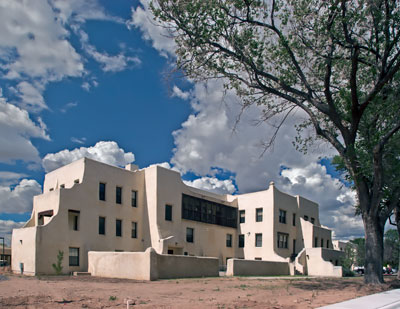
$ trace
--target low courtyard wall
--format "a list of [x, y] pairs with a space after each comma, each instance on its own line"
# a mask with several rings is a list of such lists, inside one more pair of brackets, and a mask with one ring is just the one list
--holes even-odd
[[290, 275], [289, 263], [287, 262], [268, 261], [252, 260], [236, 259], [228, 259], [227, 264], [227, 269], [226, 276], [257, 276], [280, 275]]
[[167, 255], [158, 255], [153, 248], [149, 248], [144, 252], [98, 252], [90, 251], [88, 254], [88, 271], [94, 276], [114, 278], [120, 278], [142, 280], [150, 280], [195, 277], [201, 277], [218, 276], [219, 272], [219, 258]]
[[306, 248], [307, 268], [307, 274], [310, 276], [336, 277], [342, 277], [342, 266], [334, 266], [340, 264], [340, 258], [344, 256], [344, 252], [336, 250], [321, 248]]

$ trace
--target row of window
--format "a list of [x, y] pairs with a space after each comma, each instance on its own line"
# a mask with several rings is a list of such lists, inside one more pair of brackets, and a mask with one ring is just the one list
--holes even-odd
[[[286, 224], [287, 222], [287, 211], [280, 209], [279, 210], [279, 223]], [[255, 219], [256, 222], [262, 222], [263, 220], [263, 208], [256, 208]], [[240, 210], [239, 213], [239, 223], [245, 223], [245, 210]], [[292, 225], [295, 226], [296, 224], [296, 215], [297, 214], [293, 213], [292, 218]], [[305, 215], [304, 218], [307, 222], [309, 219], [309, 217]], [[311, 218], [311, 223], [313, 223], [314, 225], [315, 219]]]
[[[99, 235], [105, 235], [106, 233], [106, 217], [101, 217], [100, 215], [98, 225], [98, 231]], [[115, 228], [115, 236], [120, 237], [122, 237], [122, 231], [123, 221], [120, 219], [116, 219]], [[138, 232], [138, 223], [136, 222], [131, 222], [131, 238], [137, 238]]]
[[[99, 183], [99, 200], [104, 201], [106, 201], [106, 183]], [[116, 186], [115, 195], [115, 202], [118, 204], [122, 204], [122, 194], [123, 188], [119, 186]], [[137, 207], [137, 198], [138, 194], [137, 191], [133, 190], [131, 190], [131, 206], [133, 207]]]
[[[314, 240], [314, 247], [318, 247], [318, 237], [315, 237]], [[320, 243], [320, 247], [324, 247], [324, 240], [325, 239], [321, 238]], [[326, 248], [330, 248], [330, 243], [329, 239], [327, 240], [326, 241]]]

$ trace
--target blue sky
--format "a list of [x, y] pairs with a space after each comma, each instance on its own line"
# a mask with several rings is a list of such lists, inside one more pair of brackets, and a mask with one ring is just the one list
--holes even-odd
[[270, 124], [253, 125], [260, 113], [259, 108], [253, 106], [246, 110], [235, 131], [234, 127], [241, 108], [239, 100], [233, 92], [224, 93], [221, 81], [195, 83], [173, 72], [175, 58], [173, 41], [153, 20], [146, 1], [46, 0], [28, 1], [0, 0], [0, 25], [3, 30], [0, 36], [0, 221], [0, 234], [10, 235], [12, 228], [20, 226], [30, 216], [33, 195], [39, 194], [45, 173], [85, 155], [107, 163], [121, 166], [133, 160], [142, 168], [155, 163], [179, 171], [187, 184], [221, 193], [250, 192], [267, 188], [270, 181], [274, 181], [279, 189], [290, 194], [300, 194], [319, 203], [321, 223], [334, 229], [338, 239], [363, 235], [361, 218], [354, 217], [354, 193], [342, 185], [327, 159], [336, 154], [328, 146], [317, 144], [306, 157], [292, 147], [295, 133], [293, 124], [304, 116], [299, 111], [283, 126], [273, 150], [266, 152], [262, 157], [262, 141], [267, 140], [272, 130]]

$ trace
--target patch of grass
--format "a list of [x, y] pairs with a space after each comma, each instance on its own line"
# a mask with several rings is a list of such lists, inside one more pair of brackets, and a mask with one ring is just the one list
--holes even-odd
[[112, 294], [109, 298], [110, 301], [114, 301], [118, 298], [116, 296], [112, 296]]
[[244, 290], [248, 288], [250, 288], [250, 286], [245, 284], [240, 284], [242, 285], [234, 286], [234, 288], [238, 288]]

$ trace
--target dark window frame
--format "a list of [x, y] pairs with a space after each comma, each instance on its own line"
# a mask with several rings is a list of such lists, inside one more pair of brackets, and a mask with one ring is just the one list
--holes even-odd
[[137, 222], [132, 221], [131, 232], [131, 238], [137, 238], [137, 226], [138, 226]]
[[186, 242], [190, 243], [194, 243], [194, 228], [187, 227], [186, 230]]
[[[277, 234], [277, 247], [281, 249], [288, 249], [289, 235], [290, 234], [279, 232]], [[282, 239], [281, 237], [282, 235]]]
[[292, 225], [295, 226], [296, 226], [296, 215], [297, 214], [293, 213], [292, 220]]
[[124, 189], [120, 186], [116, 186], [116, 204], [122, 204], [122, 189]]
[[279, 223], [286, 224], [286, 219], [287, 211], [282, 209], [279, 209]]
[[[78, 247], [69, 247], [69, 266], [79, 266], [79, 262], [80, 256], [79, 251], [80, 251]], [[77, 252], [77, 255], [71, 255], [71, 249], [73, 249], [73, 251]]]
[[200, 222], [222, 226], [236, 228], [237, 226], [237, 208], [221, 204], [189, 195], [182, 194], [182, 219], [190, 220]]
[[255, 247], [262, 247], [262, 233], [256, 233], [255, 236]]
[[310, 221], [313, 225], [315, 222], [315, 218], [311, 217]]
[[173, 209], [172, 211], [173, 206], [170, 204], [166, 204], [165, 207], [165, 221], [172, 221], [172, 213]]
[[239, 234], [238, 237], [238, 247], [240, 248], [244, 248], [245, 246], [245, 235], [243, 234]]
[[106, 201], [106, 183], [100, 182], [99, 185], [99, 200], [102, 201]]
[[307, 221], [309, 220], [309, 217], [306, 215], [304, 215], [304, 220]]
[[137, 200], [138, 192], [135, 190], [131, 190], [131, 206], [133, 207], [137, 207]]
[[233, 237], [232, 234], [226, 234], [226, 247], [232, 247], [232, 241]]
[[256, 222], [262, 222], [263, 220], [263, 208], [256, 208]]
[[105, 235], [106, 233], [106, 217], [100, 216], [99, 215], [98, 226], [98, 234], [101, 235]]
[[68, 219], [69, 217], [69, 216], [73, 216], [73, 223], [72, 230], [77, 231], [79, 231], [79, 223], [80, 211], [74, 210], [70, 210], [69, 208], [68, 213]]
[[[120, 219], [116, 219], [116, 237], [122, 237], [122, 220]], [[119, 221], [119, 225], [118, 223]]]
[[245, 223], [245, 210], [239, 210], [239, 223]]

